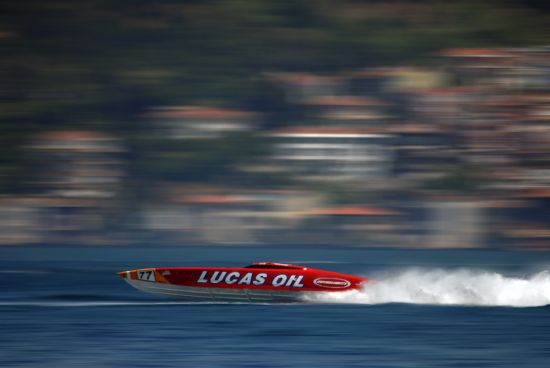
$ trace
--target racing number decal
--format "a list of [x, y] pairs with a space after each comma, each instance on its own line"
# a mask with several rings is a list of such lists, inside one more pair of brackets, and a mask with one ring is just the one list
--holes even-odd
[[146, 281], [156, 282], [155, 276], [155, 274], [154, 270], [143, 270], [137, 272], [138, 278], [139, 280]]

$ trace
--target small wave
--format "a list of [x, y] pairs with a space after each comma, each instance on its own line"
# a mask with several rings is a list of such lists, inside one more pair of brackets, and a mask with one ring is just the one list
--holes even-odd
[[198, 302], [176, 301], [51, 301], [53, 302], [45, 301], [1, 301], [0, 306], [19, 307], [94, 307], [128, 306], [144, 306], [167, 305], [184, 305], [207, 304], [214, 304], [207, 302]]
[[128, 298], [123, 296], [119, 297], [115, 295], [105, 294], [89, 294], [67, 293], [62, 293], [56, 294], [45, 295], [39, 298], [42, 301], [51, 302], [49, 301], [58, 302], [101, 302], [105, 301], [116, 302], [122, 302], [129, 301]]
[[[58, 294], [56, 295], [44, 296], [39, 298], [0, 300], [0, 307], [103, 307], [146, 306], [165, 306], [190, 305], [235, 304], [263, 304], [268, 305], [274, 303], [266, 302], [260, 302], [258, 303], [246, 301], [220, 301], [175, 299], [170, 300], [154, 299], [136, 299], [112, 296], [91, 295], [73, 294]], [[276, 303], [280, 305], [285, 303]]]
[[494, 272], [464, 269], [458, 270], [430, 269], [410, 269], [379, 277], [368, 283], [360, 290], [344, 292], [318, 293], [306, 297], [307, 302], [328, 303], [383, 304], [390, 303], [399, 303], [443, 305], [498, 306], [521, 307], [533, 307], [550, 305], [550, 271], [543, 271], [528, 277], [511, 277]]
[[44, 274], [51, 273], [51, 271], [41, 270], [0, 270], [0, 274]]

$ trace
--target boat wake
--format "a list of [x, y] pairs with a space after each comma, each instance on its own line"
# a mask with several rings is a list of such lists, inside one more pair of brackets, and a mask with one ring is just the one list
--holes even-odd
[[377, 281], [372, 281], [365, 285], [363, 289], [336, 293], [317, 293], [306, 297], [306, 302], [327, 303], [382, 304], [389, 303], [400, 303], [442, 305], [499, 306], [518, 307], [532, 307], [550, 305], [550, 271], [543, 271], [527, 277], [510, 277], [494, 272], [467, 269], [455, 270], [433, 269], [409, 269], [395, 273], [373, 277]]

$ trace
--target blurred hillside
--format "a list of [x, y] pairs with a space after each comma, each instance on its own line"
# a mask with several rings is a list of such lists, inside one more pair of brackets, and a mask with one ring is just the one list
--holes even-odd
[[123, 0], [33, 1], [0, 3], [0, 161], [0, 244], [56, 242], [102, 244], [148, 241], [180, 243], [316, 243], [385, 246], [455, 246], [549, 247], [550, 148], [550, 7], [546, 1], [412, 1], [308, 0], [295, 1]]

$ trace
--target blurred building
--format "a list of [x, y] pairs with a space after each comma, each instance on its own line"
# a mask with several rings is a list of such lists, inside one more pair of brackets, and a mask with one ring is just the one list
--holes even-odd
[[355, 96], [342, 96], [329, 96], [307, 99], [303, 103], [308, 113], [310, 120], [318, 125], [365, 128], [366, 127], [383, 127], [388, 118], [383, 109], [386, 104], [381, 100], [370, 98]]
[[281, 88], [284, 92], [285, 98], [288, 103], [303, 103], [309, 100], [324, 97], [332, 97], [345, 94], [347, 90], [347, 83], [344, 77], [336, 76], [327, 76], [308, 73], [266, 73], [265, 78]]
[[547, 186], [540, 186], [540, 187], [517, 191], [509, 195], [510, 200], [516, 201], [518, 205], [510, 208], [501, 218], [499, 232], [501, 236], [507, 243], [516, 248], [531, 249], [550, 249], [550, 228], [549, 224], [550, 220], [548, 214], [550, 211], [550, 191]]
[[485, 233], [487, 226], [483, 206], [478, 200], [460, 199], [441, 199], [441, 198], [425, 202], [428, 210], [428, 220], [427, 224], [429, 229], [423, 246], [438, 248], [476, 248], [484, 245], [485, 237]]
[[43, 223], [40, 221], [44, 219], [40, 214], [40, 207], [35, 202], [29, 203], [29, 199], [22, 197], [5, 196], [0, 198], [0, 244], [7, 245], [30, 244], [42, 242]]
[[296, 127], [281, 129], [269, 132], [268, 136], [272, 142], [273, 148], [272, 161], [281, 166], [292, 175], [301, 180], [342, 181], [362, 181], [384, 179], [390, 174], [392, 161], [391, 135], [380, 133], [374, 130], [355, 128], [315, 127]]
[[120, 140], [108, 134], [90, 131], [53, 131], [37, 134], [28, 147], [33, 157], [35, 170], [30, 177], [28, 185], [34, 194], [34, 200], [25, 202], [26, 208], [40, 218], [40, 225], [34, 224], [34, 229], [40, 229], [42, 240], [47, 242], [74, 241], [97, 243], [102, 241], [102, 233], [112, 220], [108, 216], [117, 210], [125, 165], [124, 155], [126, 151]]
[[386, 98], [391, 98], [394, 94], [413, 92], [417, 90], [437, 88], [447, 85], [449, 76], [443, 71], [435, 69], [404, 67], [381, 67], [379, 68], [369, 68], [356, 71], [349, 73], [348, 77], [350, 85], [350, 89], [354, 94], [362, 96], [376, 96]]
[[82, 198], [112, 198], [119, 187], [123, 172], [122, 168], [124, 163], [122, 155], [125, 151], [119, 139], [104, 133], [85, 131], [55, 131], [38, 134], [34, 139], [29, 148], [40, 163], [33, 180], [33, 185], [39, 192], [61, 197]]
[[410, 100], [411, 111], [413, 118], [419, 121], [424, 121], [453, 126], [460, 133], [459, 127], [469, 120], [472, 116], [471, 112], [472, 104], [485, 96], [489, 93], [486, 89], [480, 87], [460, 86], [452, 86], [450, 87], [420, 90], [409, 96]]
[[392, 130], [396, 137], [394, 168], [393, 172], [400, 181], [418, 181], [436, 178], [449, 171], [459, 163], [459, 139], [452, 129], [438, 124], [423, 124], [411, 122], [394, 127]]
[[206, 139], [219, 138], [231, 134], [244, 132], [257, 129], [260, 123], [258, 114], [248, 111], [212, 107], [194, 106], [175, 106], [171, 107], [156, 107], [144, 115], [149, 120], [151, 125], [151, 131], [158, 132], [161, 137], [172, 139], [188, 139], [199, 138]]
[[397, 211], [387, 208], [362, 204], [342, 205], [304, 210], [301, 213], [304, 218], [302, 228], [303, 236], [315, 243], [370, 244], [371, 246], [402, 245], [399, 234], [402, 230], [401, 214]]
[[511, 78], [514, 75], [509, 71], [517, 69], [517, 56], [508, 50], [492, 48], [454, 48], [440, 51], [438, 54], [447, 59], [446, 67], [455, 77], [459, 85], [480, 85], [496, 87], [513, 86], [514, 82]]
[[194, 187], [183, 187], [164, 188], [164, 199], [148, 207], [144, 213], [144, 225], [146, 229], [158, 235], [160, 239], [197, 244], [212, 243], [216, 244], [233, 243], [244, 244], [270, 242], [292, 242], [298, 240], [293, 235], [293, 229], [302, 221], [302, 211], [321, 206], [324, 202], [323, 196], [302, 190], [284, 189], [286, 190], [234, 188], [210, 186]]

